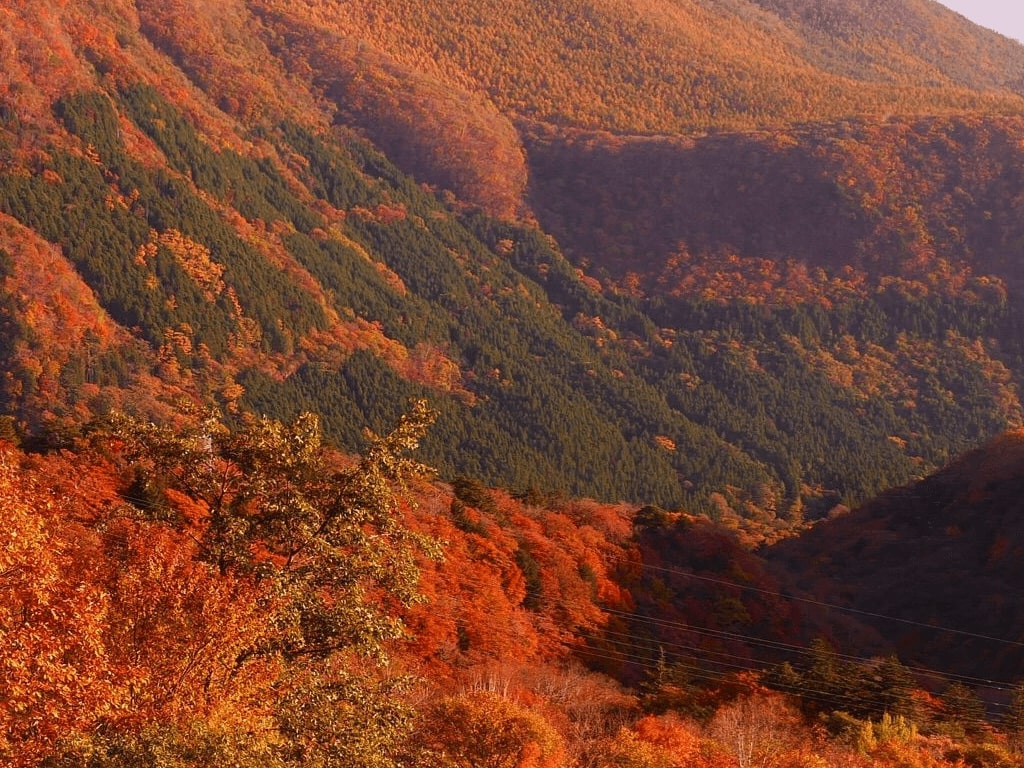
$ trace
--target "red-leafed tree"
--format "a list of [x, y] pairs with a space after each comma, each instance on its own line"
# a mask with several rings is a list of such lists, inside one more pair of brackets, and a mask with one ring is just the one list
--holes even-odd
[[0, 672], [0, 762], [14, 767], [35, 765], [63, 736], [82, 728], [119, 705], [112, 673], [105, 658], [103, 632], [108, 621], [109, 601], [94, 577], [95, 560], [87, 554], [95, 543], [86, 531], [67, 521], [68, 505], [33, 482], [31, 473], [19, 466], [19, 455], [8, 446], [0, 445], [0, 505], [3, 509], [3, 524], [0, 528]]
[[[164, 487], [188, 498], [192, 519], [177, 520], [181, 533], [165, 528], [145, 543], [130, 532], [122, 538], [123, 556], [133, 564], [115, 591], [125, 616], [122, 663], [144, 669], [145, 706], [230, 722], [232, 705], [250, 715], [246, 728], [271, 731], [272, 753], [280, 763], [389, 765], [409, 719], [400, 692], [406, 682], [375, 674], [386, 658], [388, 644], [405, 635], [397, 610], [417, 600], [417, 556], [435, 545], [402, 525], [396, 490], [427, 469], [408, 458], [431, 421], [433, 412], [420, 400], [388, 435], [374, 439], [359, 463], [341, 468], [322, 446], [318, 420], [307, 414], [288, 426], [268, 419], [250, 419], [234, 430], [209, 417], [191, 429], [168, 429], [118, 416], [110, 433], [144, 489], [158, 500]], [[156, 645], [156, 662], [145, 656]]]
[[[163, 428], [119, 416], [99, 441], [106, 454], [29, 458], [0, 443], [0, 505], [4, 512], [0, 547], [0, 763], [16, 767], [93, 765], [240, 766], [338, 765], [393, 766], [411, 729], [410, 680], [386, 668], [392, 644], [406, 635], [400, 609], [417, 600], [418, 557], [438, 551], [432, 540], [405, 528], [398, 497], [406, 482], [426, 469], [408, 458], [433, 415], [418, 401], [390, 434], [374, 439], [360, 461], [344, 463], [322, 447], [317, 419], [306, 415], [291, 425], [253, 418], [232, 429], [211, 418], [191, 428]], [[122, 498], [115, 494], [118, 471], [133, 482]]]

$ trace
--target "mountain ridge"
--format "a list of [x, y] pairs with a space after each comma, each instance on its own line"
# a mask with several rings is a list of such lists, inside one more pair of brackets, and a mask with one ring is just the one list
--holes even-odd
[[[26, 230], [7, 229], [5, 246], [17, 263], [31, 257], [30, 232], [60, 247], [112, 318], [144, 342], [124, 372], [77, 359], [43, 365], [44, 344], [11, 327], [23, 372], [5, 386], [7, 411], [27, 437], [74, 434], [83, 420], [121, 402], [165, 414], [167, 400], [182, 396], [283, 416], [304, 408], [321, 411], [334, 439], [355, 450], [359, 423], [385, 424], [407, 396], [436, 396], [443, 414], [431, 457], [446, 473], [478, 475], [496, 484], [684, 506], [715, 516], [756, 520], [770, 539], [837, 498], [852, 503], [923, 473], [1020, 419], [1016, 203], [1002, 195], [1019, 173], [1012, 118], [970, 113], [984, 103], [1013, 110], [1016, 97], [972, 91], [981, 101], [926, 103], [960, 116], [878, 122], [876, 117], [792, 127], [783, 133], [727, 133], [745, 107], [713, 119], [716, 135], [667, 138], [596, 134], [580, 143], [566, 124], [528, 128], [532, 106], [510, 111], [474, 79], [459, 79], [411, 43], [383, 51], [380, 24], [359, 37], [352, 31], [363, 6], [235, 1], [214, 11], [188, 3], [44, 3], [5, 9], [11, 77], [3, 95], [3, 206]], [[649, 44], [651, 61], [665, 54], [637, 13], [608, 2], [578, 7], [591, 42], [606, 39], [616, 57]], [[750, 6], [650, 3], [642, 12], [672, 16], [674, 34], [708, 28], [686, 24]], [[507, 30], [508, 45], [546, 57], [559, 49], [526, 43], [522, 28], [549, 35], [569, 17], [542, 28], [533, 6]], [[471, 48], [479, 43], [471, 23], [459, 45], [437, 32], [461, 20], [460, 11], [409, 38]], [[548, 421], [545, 404], [567, 415], [562, 435]], [[485, 6], [473, 18], [493, 31], [495, 7]], [[162, 380], [151, 395], [116, 391]], [[101, 387], [106, 397], [79, 396], [83, 384]], [[716, 99], [729, 97], [732, 79], [715, 84]], [[758, 9], [754, 26], [780, 24]], [[647, 32], [620, 49], [628, 30]], [[741, 25], [731, 35], [761, 35]]]
[[17, 767], [227, 764], [271, 768], [305, 765], [722, 768], [750, 760], [812, 768], [1010, 768], [1024, 755], [1020, 582], [1024, 356], [1024, 102], [1019, 81], [1024, 50], [924, 0], [679, 0], [468, 3], [275, 0], [29, 0], [0, 8], [0, 486], [9, 520], [0, 531], [0, 669], [0, 755]]
[[[855, 611], [857, 619], [874, 627], [903, 659], [964, 674], [1003, 680], [1019, 676], [1018, 649], [1021, 632], [1013, 583], [1018, 583], [1017, 557], [1024, 549], [1024, 534], [1019, 497], [1024, 476], [1024, 432], [1019, 429], [1001, 435], [913, 485], [888, 491], [846, 515], [820, 524], [797, 539], [780, 543], [769, 552], [768, 559], [784, 567], [791, 579], [799, 566], [803, 585], [818, 584], [810, 594], [816, 599]], [[838, 620], [833, 631], [842, 633]]]

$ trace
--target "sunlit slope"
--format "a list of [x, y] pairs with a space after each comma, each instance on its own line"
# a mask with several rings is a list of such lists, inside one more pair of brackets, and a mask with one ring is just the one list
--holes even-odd
[[783, 7], [732, 0], [724, 2], [674, 2], [670, 0], [545, 2], [541, 0], [426, 2], [296, 2], [258, 1], [263, 5], [307, 9], [305, 16], [439, 79], [487, 96], [506, 113], [541, 121], [629, 132], [701, 131], [715, 128], [742, 129], [860, 114], [913, 114], [964, 110], [993, 111], [1020, 110], [1020, 99], [1009, 91], [1024, 72], [1024, 49], [974, 26], [933, 2], [840, 5], [823, 16], [806, 3], [789, 3]]
[[805, 0], [752, 0], [752, 4], [777, 15], [804, 40], [801, 50], [808, 60], [829, 71], [859, 79], [930, 84], [944, 81], [979, 88], [1007, 88], [1020, 92], [1024, 83], [1024, 60], [1020, 43], [971, 23], [937, 2], [930, 0], [832, 0], [828, 2], [809, 2]]
[[[653, 151], [622, 173], [636, 140], [605, 132], [593, 151], [567, 146], [568, 127], [527, 121], [529, 106], [509, 107], [517, 77], [602, 87], [613, 102], [618, 83], [654, 116], [642, 89], [668, 80], [663, 63], [676, 56], [677, 85], [705, 67], [745, 76], [703, 80], [710, 99], [733, 110], [694, 109], [694, 114], [752, 119], [733, 82], [763, 101], [784, 90], [758, 66], [847, 85], [794, 53], [806, 40], [769, 13], [736, 6], [576, 6], [487, 6], [461, 16], [457, 5], [428, 19], [396, 3], [359, 20], [359, 6], [184, 0], [26, 2], [0, 9], [4, 81], [0, 90], [0, 268], [0, 340], [9, 361], [0, 390], [7, 425], [24, 440], [63, 445], [91, 418], [124, 407], [151, 418], [177, 399], [290, 419], [301, 409], [318, 412], [332, 441], [358, 451], [364, 424], [386, 425], [410, 397], [427, 397], [442, 414], [423, 449], [446, 477], [465, 475], [513, 489], [561, 490], [574, 495], [661, 503], [749, 526], [752, 539], [773, 538], [841, 502], [854, 503], [919, 475], [1022, 419], [1018, 390], [1023, 364], [1020, 301], [986, 273], [1016, 262], [1017, 168], [979, 150], [951, 166], [939, 151], [910, 153], [905, 168], [933, 169], [938, 198], [917, 188], [933, 176], [905, 174], [899, 142], [887, 155], [888, 135], [928, 121], [865, 119], [754, 133], [642, 138]], [[410, 40], [435, 39], [443, 28], [467, 45], [497, 24], [503, 32], [471, 64], [531, 62], [508, 70], [509, 87], [492, 88]], [[924, 257], [957, 238], [932, 222], [956, 223], [963, 209], [972, 233], [999, 238], [984, 272]], [[635, 286], [623, 245], [658, 244]], [[785, 298], [761, 290], [789, 260], [797, 264]], [[828, 230], [805, 202], [851, 217]], [[700, 62], [681, 46], [653, 45], [689, 29]], [[69, 279], [38, 284], [39, 263], [58, 265]], [[593, 117], [593, 103], [568, 90], [559, 99]], [[537, 87], [520, 92], [538, 100], [553, 92]], [[964, 124], [964, 137], [997, 137]], [[522, 28], [546, 43], [523, 46]], [[868, 85], [841, 92], [866, 100]], [[732, 276], [756, 266], [749, 285]], [[588, 228], [595, 247], [580, 248]]]

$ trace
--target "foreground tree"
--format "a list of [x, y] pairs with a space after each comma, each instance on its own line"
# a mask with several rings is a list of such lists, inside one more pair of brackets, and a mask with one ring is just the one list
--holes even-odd
[[976, 692], [971, 688], [959, 682], [954, 682], [948, 686], [941, 696], [942, 710], [942, 719], [945, 729], [956, 736], [963, 734], [976, 734], [985, 726], [985, 709]]
[[388, 644], [405, 636], [400, 610], [417, 600], [417, 557], [439, 553], [435, 543], [403, 526], [399, 499], [409, 483], [429, 471], [409, 457], [434, 417], [424, 402], [416, 401], [390, 434], [375, 437], [360, 461], [346, 463], [323, 447], [317, 418], [303, 414], [291, 426], [267, 419], [247, 419], [235, 428], [209, 417], [190, 428], [171, 429], [118, 415], [102, 438], [133, 482], [129, 498], [139, 507], [136, 519], [108, 524], [118, 563], [107, 585], [112, 608], [107, 656], [128, 673], [134, 712], [99, 721], [91, 736], [66, 744], [59, 765], [129, 765], [136, 761], [169, 765], [393, 766], [411, 726], [411, 710], [404, 704], [410, 680], [387, 672]]
[[802, 720], [798, 712], [788, 704], [784, 697], [777, 694], [755, 693], [740, 698], [719, 708], [708, 726], [709, 734], [734, 756], [740, 768], [772, 768], [783, 765], [786, 757], [806, 740]]
[[[190, 503], [176, 523], [189, 528], [199, 543], [199, 556], [224, 574], [272, 581], [281, 602], [279, 650], [291, 659], [346, 650], [379, 656], [382, 642], [402, 636], [402, 626], [386, 609], [415, 601], [418, 572], [415, 564], [418, 551], [437, 552], [433, 543], [403, 527], [398, 498], [412, 479], [429, 475], [429, 469], [409, 458], [435, 416], [424, 401], [415, 401], [391, 433], [381, 438], [370, 434], [370, 447], [355, 466], [343, 467], [324, 450], [318, 417], [305, 413], [289, 426], [267, 418], [246, 420], [235, 430], [213, 418], [204, 419], [196, 429], [180, 430], [147, 424], [122, 416], [114, 419], [111, 435], [119, 442], [118, 452], [129, 464], [142, 488], [183, 494]], [[142, 511], [160, 514], [160, 507], [150, 504]]]
[[[103, 653], [102, 630], [107, 619], [108, 602], [89, 572], [90, 558], [75, 556], [91, 547], [87, 534], [62, 518], [63, 504], [32, 482], [15, 450], [0, 441], [0, 508], [4, 525], [0, 525], [0, 729], [0, 764], [14, 768], [36, 765], [67, 732], [86, 727], [97, 714], [108, 713], [118, 702], [109, 682], [110, 671]], [[75, 547], [75, 539], [84, 539], [84, 546]]]
[[419, 764], [433, 768], [557, 768], [565, 763], [564, 746], [560, 735], [540, 712], [499, 694], [482, 691], [444, 698], [427, 707], [419, 731], [419, 738], [423, 747]]

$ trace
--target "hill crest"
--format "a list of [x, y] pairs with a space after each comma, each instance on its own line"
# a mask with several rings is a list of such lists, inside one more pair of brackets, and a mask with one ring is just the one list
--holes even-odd
[[843, 607], [851, 609], [853, 618], [872, 626], [901, 657], [915, 663], [995, 679], [1015, 679], [1020, 673], [1018, 640], [1023, 630], [1019, 607], [1020, 556], [1024, 553], [1024, 509], [1019, 498], [1024, 486], [1024, 431], [1018, 429], [1002, 434], [917, 483], [886, 492], [844, 516], [820, 524], [798, 538], [781, 543], [768, 552], [769, 560], [784, 567], [815, 599], [838, 606], [833, 619], [818, 616], [819, 627], [830, 633], [843, 633]]

